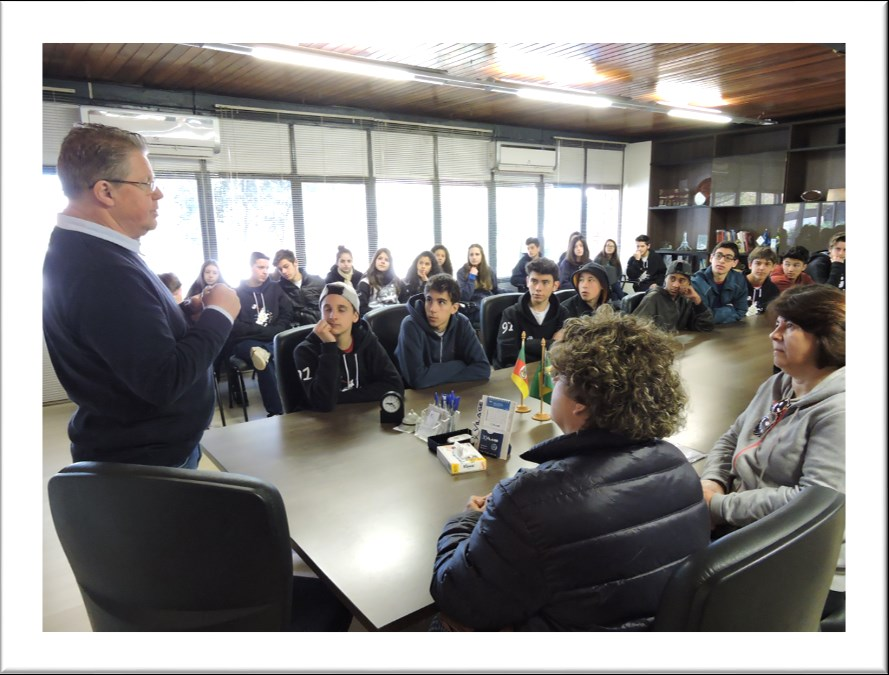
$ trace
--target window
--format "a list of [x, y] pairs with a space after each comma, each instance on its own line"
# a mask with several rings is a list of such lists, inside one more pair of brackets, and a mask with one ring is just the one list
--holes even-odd
[[50, 235], [57, 222], [57, 214], [66, 208], [67, 202], [57, 175], [53, 173], [43, 173], [42, 178], [42, 187], [39, 198], [36, 203], [38, 211], [38, 221], [40, 225], [39, 233], [41, 238], [37, 241], [39, 251], [43, 254], [48, 246]]
[[531, 185], [509, 186], [497, 185], [496, 192], [497, 247], [497, 277], [509, 279], [513, 268], [522, 254], [526, 252], [524, 241], [530, 236], [538, 236], [538, 187]]
[[366, 188], [365, 184], [306, 182], [302, 186], [306, 249], [306, 259], [303, 263], [311, 273], [324, 277], [331, 266], [336, 262], [338, 245], [343, 245], [352, 252], [355, 268], [362, 272], [366, 269], [368, 256], [368, 240], [366, 200]]
[[587, 241], [592, 259], [601, 252], [607, 239], [618, 241], [620, 198], [620, 188], [588, 187], [586, 191], [587, 205], [586, 231], [587, 235]]
[[391, 251], [392, 263], [396, 275], [403, 279], [415, 257], [422, 251], [431, 249], [434, 244], [433, 237], [433, 202], [432, 185], [426, 184], [378, 181], [376, 185], [378, 248], [387, 248]]
[[581, 230], [581, 187], [559, 187], [548, 185], [545, 192], [544, 244], [545, 256], [558, 262], [560, 255], [568, 249], [570, 233]]
[[483, 185], [441, 185], [441, 242], [449, 251], [455, 275], [457, 271], [467, 261], [469, 245], [480, 244], [483, 248], [490, 264], [488, 216], [488, 188]]
[[183, 292], [187, 291], [192, 281], [198, 276], [204, 257], [196, 180], [189, 178], [169, 178], [157, 177], [157, 184], [164, 196], [158, 203], [158, 221], [157, 228], [140, 239], [140, 249], [149, 267], [157, 273], [174, 272], [183, 284]]
[[259, 251], [271, 257], [281, 248], [293, 249], [295, 241], [293, 230], [293, 206], [290, 180], [239, 178], [215, 178], [211, 181], [219, 264], [224, 277], [231, 285], [237, 285], [238, 280], [249, 277], [249, 257], [252, 252]]

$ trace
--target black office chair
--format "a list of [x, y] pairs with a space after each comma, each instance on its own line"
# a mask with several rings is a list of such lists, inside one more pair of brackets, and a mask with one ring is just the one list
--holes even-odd
[[559, 301], [563, 304], [576, 295], [576, 290], [573, 288], [563, 288], [555, 291], [555, 295], [558, 297]]
[[396, 367], [400, 371], [395, 353], [402, 321], [408, 314], [408, 307], [404, 303], [377, 307], [366, 314], [364, 318], [371, 330], [375, 334]]
[[294, 349], [313, 331], [315, 324], [308, 324], [289, 329], [275, 335], [273, 342], [274, 364], [278, 389], [284, 413], [294, 412], [306, 408], [304, 394], [299, 376], [296, 370], [294, 358]]
[[626, 314], [632, 314], [638, 307], [647, 292], [648, 291], [637, 291], [629, 294], [620, 299], [620, 311]]
[[481, 302], [480, 311], [480, 340], [489, 361], [493, 364], [496, 356], [496, 344], [501, 315], [506, 308], [514, 304], [523, 294], [517, 293], [502, 293], [485, 297]]
[[352, 617], [319, 579], [293, 576], [289, 528], [281, 496], [275, 487], [252, 477], [221, 472], [96, 462], [81, 462], [68, 466], [49, 480], [49, 500], [55, 528], [79, 586], [93, 631], [238, 631], [347, 630]]
[[679, 565], [665, 587], [653, 628], [659, 631], [817, 631], [836, 565], [844, 534], [844, 495], [824, 486], [812, 486], [806, 488], [785, 506], [755, 522], [721, 537]]
[[249, 421], [247, 408], [249, 403], [244, 377], [244, 373], [251, 373], [255, 378], [255, 369], [252, 364], [234, 355], [230, 355], [227, 360], [227, 376], [229, 388], [229, 408], [232, 408], [236, 401], [242, 406], [245, 422]]

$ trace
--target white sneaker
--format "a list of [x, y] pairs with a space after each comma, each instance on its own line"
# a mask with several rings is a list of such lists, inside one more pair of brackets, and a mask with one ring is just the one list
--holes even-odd
[[250, 354], [252, 363], [257, 371], [262, 371], [266, 369], [271, 355], [267, 350], [261, 347], [255, 346], [251, 348]]

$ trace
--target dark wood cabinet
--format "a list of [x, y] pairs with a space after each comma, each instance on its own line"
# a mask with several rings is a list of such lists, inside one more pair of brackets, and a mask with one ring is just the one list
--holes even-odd
[[[799, 238], [818, 245], [845, 225], [845, 203], [804, 202], [801, 195], [812, 196], [817, 189], [824, 201], [830, 189], [845, 188], [845, 118], [831, 118], [654, 142], [652, 148], [648, 233], [655, 248], [675, 249], [686, 235], [690, 244], [696, 250], [701, 235], [706, 235], [707, 251], [715, 244], [717, 230], [752, 232], [754, 239], [768, 229], [772, 237], [779, 236], [782, 252]], [[695, 195], [704, 184], [710, 189], [706, 203], [695, 203]]]

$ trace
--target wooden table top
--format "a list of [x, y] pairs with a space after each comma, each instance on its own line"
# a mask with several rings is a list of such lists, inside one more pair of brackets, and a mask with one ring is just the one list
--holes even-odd
[[[535, 444], [561, 433], [553, 422], [535, 422], [531, 417], [541, 403], [529, 398], [532, 413], [517, 415], [512, 432], [512, 455], [507, 461], [488, 459], [488, 471], [451, 476], [422, 440], [380, 424], [377, 403], [342, 405], [330, 413], [299, 412], [206, 431], [201, 444], [221, 470], [253, 475], [277, 486], [283, 497], [294, 547], [307, 564], [347, 602], [355, 615], [370, 629], [396, 629], [431, 613], [433, 604], [429, 591], [437, 539], [445, 520], [463, 510], [470, 495], [486, 495], [498, 481], [513, 475], [520, 468], [534, 466], [517, 457]], [[751, 317], [737, 324], [720, 326], [712, 333], [683, 333], [678, 336], [684, 348], [677, 362], [689, 395], [688, 425], [672, 439], [706, 453], [749, 402], [760, 383], [773, 372], [765, 317]], [[519, 401], [519, 392], [510, 379], [511, 369], [495, 370], [490, 382], [446, 385], [462, 398], [462, 426], [467, 428], [481, 394], [491, 394]], [[432, 398], [432, 389], [406, 391], [405, 409], [421, 410]]]

